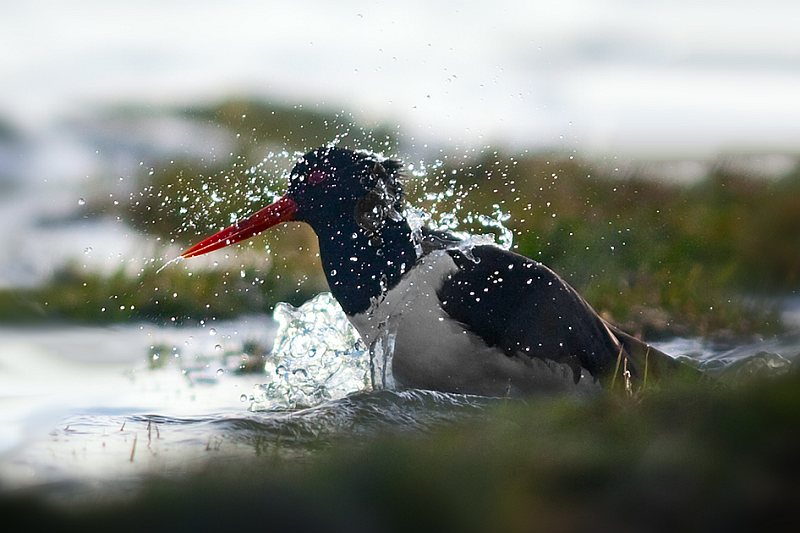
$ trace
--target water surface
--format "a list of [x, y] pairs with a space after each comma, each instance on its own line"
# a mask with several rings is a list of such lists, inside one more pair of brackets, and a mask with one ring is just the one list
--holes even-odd
[[[419, 433], [473, 417], [488, 416], [486, 408], [508, 400], [415, 390], [401, 391], [381, 390], [356, 392], [304, 409], [254, 410], [260, 385], [268, 381], [264, 372], [240, 373], [242, 343], [272, 344], [276, 324], [263, 315], [228, 322], [194, 327], [159, 327], [147, 324], [111, 327], [0, 329], [0, 428], [0, 491], [30, 488], [57, 499], [125, 495], [151, 473], [175, 477], [208, 463], [269, 454], [289, 461], [302, 460], [339, 442], [355, 443], [388, 432]], [[656, 344], [662, 350], [687, 358], [714, 375], [735, 379], [784, 374], [800, 355], [800, 333], [794, 332], [769, 339], [731, 345], [694, 338], [678, 338]], [[169, 360], [165, 363], [153, 362], [154, 353]]]

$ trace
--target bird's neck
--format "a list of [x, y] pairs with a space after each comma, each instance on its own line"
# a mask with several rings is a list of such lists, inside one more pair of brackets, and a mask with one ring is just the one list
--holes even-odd
[[352, 221], [347, 220], [315, 229], [319, 239], [321, 261], [331, 292], [340, 304], [347, 315], [353, 316], [367, 311], [375, 298], [379, 297], [398, 283], [400, 279], [417, 261], [417, 249], [412, 231], [406, 219], [398, 221], [388, 220], [378, 233], [370, 234]]

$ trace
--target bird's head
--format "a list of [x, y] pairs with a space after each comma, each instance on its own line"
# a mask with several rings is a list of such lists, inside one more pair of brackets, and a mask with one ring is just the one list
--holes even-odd
[[379, 243], [381, 230], [388, 220], [402, 220], [403, 194], [400, 173], [401, 163], [395, 160], [385, 159], [374, 154], [328, 146], [323, 146], [305, 154], [292, 170], [287, 193], [275, 202], [244, 219], [194, 245], [182, 253], [182, 257], [187, 258], [207, 253], [244, 240], [280, 223], [294, 220], [306, 222], [318, 233], [347, 224], [356, 224], [371, 239]]

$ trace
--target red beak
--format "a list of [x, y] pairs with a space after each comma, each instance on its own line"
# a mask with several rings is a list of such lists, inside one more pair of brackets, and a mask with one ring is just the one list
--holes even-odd
[[194, 245], [180, 254], [183, 259], [205, 254], [244, 240], [280, 223], [293, 220], [297, 209], [297, 203], [289, 197], [284, 196], [272, 204], [243, 219]]

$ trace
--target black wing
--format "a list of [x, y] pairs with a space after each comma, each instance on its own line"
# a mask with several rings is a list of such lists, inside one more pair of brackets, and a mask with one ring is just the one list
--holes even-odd
[[525, 355], [564, 363], [572, 366], [577, 382], [584, 368], [596, 377], [613, 371], [620, 354], [621, 346], [604, 322], [576, 291], [549, 268], [524, 256], [489, 245], [473, 247], [468, 253], [455, 249], [448, 250], [459, 270], [447, 278], [438, 293], [443, 309], [490, 345], [496, 346], [509, 355]]
[[702, 374], [692, 367], [684, 364], [603, 320], [571, 286], [546, 266], [521, 255], [492, 246], [475, 246], [467, 252], [459, 250], [460, 239], [449, 233], [423, 228], [422, 248], [424, 254], [437, 250], [447, 250], [458, 267], [458, 271], [447, 278], [437, 294], [443, 308], [450, 316], [479, 336], [489, 345], [498, 347], [510, 356], [523, 355], [565, 363], [573, 368], [576, 382], [580, 377], [581, 369], [587, 369], [594, 377], [610, 377], [616, 368], [620, 370], [623, 356], [634, 379], [676, 377], [687, 379], [702, 379]]

